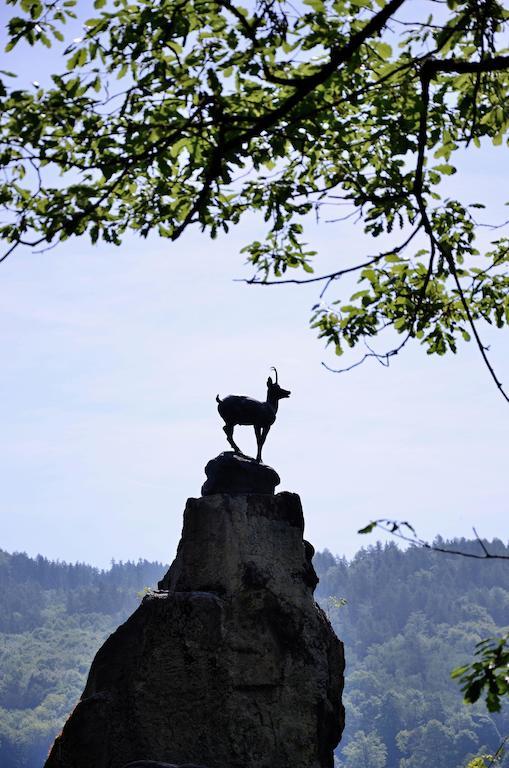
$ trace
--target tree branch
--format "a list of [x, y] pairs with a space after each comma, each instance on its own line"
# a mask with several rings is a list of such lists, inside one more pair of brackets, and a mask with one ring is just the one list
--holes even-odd
[[423, 69], [430, 79], [439, 73], [447, 73], [460, 74], [489, 72], [509, 70], [509, 56], [497, 56], [483, 59], [479, 61], [469, 62], [452, 58], [443, 60], [429, 59], [423, 64]]
[[[498, 62], [494, 69], [501, 69], [509, 67], [509, 57], [498, 57], [473, 63], [450, 60], [439, 62], [435, 60], [427, 60], [421, 67], [421, 110], [418, 137], [418, 149], [413, 191], [421, 216], [423, 225], [431, 244], [440, 252], [447, 263], [454, 280], [467, 319], [484, 362], [494, 382], [505, 400], [509, 403], [509, 396], [505, 391], [501, 382], [498, 378], [486, 354], [486, 348], [480, 338], [476, 325], [459, 279], [454, 258], [449, 249], [444, 247], [441, 241], [436, 238], [428, 213], [423, 193], [425, 155], [427, 143], [427, 128], [430, 80], [433, 74], [444, 71], [478, 71], [474, 67], [482, 67], [482, 71], [492, 71], [487, 67], [491, 63]], [[468, 69], [460, 69], [464, 64]], [[442, 65], [448, 65], [443, 70]]]
[[381, 31], [390, 17], [402, 6], [405, 0], [391, 0], [388, 4], [369, 21], [359, 32], [355, 33], [345, 45], [332, 52], [329, 62], [317, 72], [302, 79], [296, 86], [295, 92], [290, 96], [278, 107], [259, 118], [252, 127], [239, 136], [225, 142], [224, 149], [227, 151], [237, 147], [257, 136], [263, 131], [269, 128], [288, 113], [318, 86], [326, 82], [329, 78], [340, 65], [348, 61], [351, 57], [369, 37]]
[[[491, 553], [474, 528], [474, 534], [482, 550], [482, 554], [471, 553], [460, 550], [447, 548], [432, 544], [418, 537], [412, 525], [406, 521], [397, 521], [389, 519], [377, 519], [358, 531], [361, 534], [372, 532], [375, 528], [379, 529], [414, 546], [433, 551], [460, 556], [468, 558], [486, 560], [509, 560], [509, 555], [502, 555]], [[405, 528], [409, 530], [410, 535], [406, 534], [401, 531]]]
[[335, 280], [346, 274], [358, 271], [380, 261], [390, 255], [399, 253], [403, 251], [413, 239], [422, 227], [422, 222], [418, 225], [404, 242], [395, 248], [379, 254], [360, 264], [323, 275], [310, 278], [292, 278], [280, 280], [258, 280], [254, 277], [250, 279], [240, 278], [235, 279], [234, 282], [243, 282], [250, 285], [257, 285], [268, 286], [290, 284], [301, 285], [326, 281], [330, 282]]

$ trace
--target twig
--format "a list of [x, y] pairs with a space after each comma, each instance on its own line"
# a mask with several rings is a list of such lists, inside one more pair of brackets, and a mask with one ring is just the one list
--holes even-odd
[[473, 531], [477, 540], [478, 541], [486, 556], [489, 557], [489, 553], [486, 547], [480, 538], [477, 532], [475, 527], [473, 527]]
[[413, 334], [409, 331], [402, 342], [396, 347], [385, 353], [378, 353], [374, 351], [367, 353], [359, 360], [348, 367], [337, 369], [332, 368], [322, 361], [321, 365], [330, 372], [337, 373], [342, 373], [347, 372], [359, 366], [364, 363], [367, 358], [374, 358], [382, 365], [388, 368], [390, 364], [390, 358], [396, 356], [407, 343]]
[[[403, 522], [386, 519], [378, 519], [370, 524], [372, 529], [376, 527], [391, 535], [415, 546], [433, 551], [460, 556], [468, 558], [486, 560], [509, 560], [509, 555], [496, 554], [489, 552], [486, 546], [480, 539], [474, 528], [474, 531], [477, 539], [481, 545], [483, 550], [483, 554], [478, 554], [450, 548], [441, 547], [430, 543], [418, 537], [411, 525], [407, 522]], [[401, 526], [408, 527], [413, 533], [412, 537], [401, 532]]]
[[268, 286], [290, 284], [300, 285], [324, 281], [330, 282], [339, 278], [344, 275], [357, 271], [376, 263], [390, 255], [402, 252], [410, 243], [422, 227], [422, 221], [417, 226], [403, 243], [392, 249], [369, 258], [369, 260], [361, 263], [361, 264], [316, 277], [299, 279], [299, 278], [276, 280], [262, 280], [256, 279], [256, 276], [250, 279], [242, 278], [236, 278], [233, 282], [243, 282], [250, 285], [257, 285]]

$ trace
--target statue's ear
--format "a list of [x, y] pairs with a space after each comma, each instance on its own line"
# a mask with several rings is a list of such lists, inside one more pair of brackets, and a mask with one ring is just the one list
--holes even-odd
[[267, 386], [269, 387], [273, 386], [273, 382], [271, 377], [270, 376], [267, 380]]

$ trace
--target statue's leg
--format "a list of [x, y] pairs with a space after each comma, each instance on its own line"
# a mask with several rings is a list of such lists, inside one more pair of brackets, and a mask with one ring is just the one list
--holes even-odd
[[266, 439], [268, 433], [270, 429], [270, 425], [269, 427], [265, 427], [261, 428], [261, 433], [259, 445], [258, 455], [257, 460], [261, 462], [261, 452]]
[[236, 453], [242, 454], [242, 452], [239, 448], [234, 441], [233, 437], [234, 425], [230, 425], [226, 424], [223, 428], [223, 430], [226, 434], [227, 440], [230, 445]]
[[254, 429], [256, 438], [257, 446], [257, 454], [256, 461], [259, 462], [261, 461], [261, 457], [262, 443], [261, 441], [262, 429], [260, 426], [254, 425]]

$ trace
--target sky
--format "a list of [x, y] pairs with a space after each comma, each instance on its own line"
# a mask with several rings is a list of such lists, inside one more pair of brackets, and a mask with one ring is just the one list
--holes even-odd
[[[256, 287], [235, 280], [252, 276], [239, 249], [260, 234], [261, 224], [253, 217], [215, 242], [193, 229], [175, 244], [153, 237], [145, 241], [129, 236], [119, 249], [76, 238], [47, 253], [18, 252], [0, 265], [0, 416], [3, 438], [0, 447], [0, 545], [1, 549], [108, 567], [111, 560], [172, 560], [178, 542], [186, 498], [199, 495], [207, 461], [228, 448], [216, 408], [215, 394], [247, 394], [264, 400], [270, 365], [278, 366], [280, 384], [293, 392], [282, 404], [264, 448], [264, 460], [282, 476], [280, 488], [302, 496], [307, 537], [315, 547], [348, 557], [377, 538], [357, 535], [358, 529], [374, 518], [409, 519], [423, 538], [471, 536], [474, 525], [481, 536], [508, 539], [507, 462], [508, 406], [497, 392], [473, 344], [462, 344], [458, 356], [429, 357], [421, 347], [407, 348], [387, 369], [372, 361], [341, 375], [327, 372], [320, 362], [337, 363], [309, 327], [310, 306], [317, 300], [317, 286]], [[507, 176], [507, 148], [475, 153], [464, 159], [460, 175], [449, 183], [474, 199], [487, 198], [500, 219]], [[329, 225], [308, 222], [308, 235], [320, 254], [318, 266], [326, 271], [339, 263], [380, 250], [351, 222]], [[508, 332], [482, 329], [500, 379], [509, 385]], [[19, 70], [26, 80], [46, 65], [25, 55], [4, 56], [3, 67]], [[235, 434], [246, 453], [255, 450], [252, 430], [244, 426]]]

